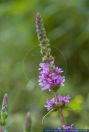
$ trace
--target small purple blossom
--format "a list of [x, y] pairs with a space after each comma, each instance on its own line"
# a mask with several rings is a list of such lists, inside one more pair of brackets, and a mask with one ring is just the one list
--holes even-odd
[[50, 99], [52, 100], [47, 101], [47, 105], [44, 106], [47, 107], [48, 112], [49, 111], [54, 107], [55, 103], [54, 98]]
[[71, 125], [63, 125], [62, 128], [66, 130], [71, 129], [73, 129], [73, 124]]
[[70, 96], [59, 96], [61, 95], [57, 96], [57, 99], [53, 98], [50, 100], [46, 102], [48, 103], [44, 106], [46, 107], [48, 111], [57, 106], [63, 105], [69, 103], [70, 99]]
[[40, 63], [39, 67], [40, 65], [39, 71], [40, 69], [39, 78], [39, 84], [42, 88], [42, 90], [46, 90], [51, 91], [55, 86], [59, 85], [60, 86], [64, 86], [65, 77], [60, 75], [62, 74], [61, 73], [63, 72], [61, 68], [55, 67], [54, 62], [55, 61], [49, 61], [51, 62], [41, 63]]
[[61, 68], [56, 67], [55, 70], [55, 71], [57, 74], [61, 74], [63, 72]]
[[61, 102], [65, 103], [69, 103], [69, 102], [71, 98], [70, 96], [58, 96], [58, 100]]

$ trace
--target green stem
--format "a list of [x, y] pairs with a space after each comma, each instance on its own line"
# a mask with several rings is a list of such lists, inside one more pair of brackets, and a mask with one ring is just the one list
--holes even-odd
[[62, 109], [60, 109], [59, 111], [58, 109], [59, 116], [61, 123], [62, 127], [64, 124], [64, 117], [62, 111]]
[[53, 111], [55, 110], [53, 109], [51, 109], [42, 119], [42, 125], [43, 123], [45, 118]]
[[[62, 127], [64, 124], [64, 118], [61, 107], [59, 111], [58, 109], [58, 113], [61, 123]], [[59, 99], [57, 99], [58, 93], [56, 92], [54, 92], [54, 96], [56, 104], [57, 104], [57, 100]]]

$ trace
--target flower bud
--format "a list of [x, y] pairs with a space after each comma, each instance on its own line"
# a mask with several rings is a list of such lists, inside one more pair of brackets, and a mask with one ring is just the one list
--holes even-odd
[[4, 126], [6, 125], [6, 121], [8, 114], [8, 95], [6, 93], [3, 98], [2, 107], [0, 115], [0, 123], [3, 127]]
[[5, 106], [6, 108], [8, 105], [8, 97], [7, 93], [6, 93], [3, 98], [2, 109], [3, 110]]

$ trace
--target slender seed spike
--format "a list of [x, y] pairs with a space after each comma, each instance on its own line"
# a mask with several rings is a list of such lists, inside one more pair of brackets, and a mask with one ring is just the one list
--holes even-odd
[[37, 13], [36, 18], [36, 29], [38, 37], [39, 40], [41, 45], [43, 44], [47, 44], [48, 43], [49, 45], [49, 41], [46, 35], [46, 33], [45, 29], [43, 25], [42, 19], [40, 13]]
[[42, 58], [43, 61], [50, 61], [54, 59], [51, 54], [51, 52], [49, 40], [47, 37], [46, 33], [42, 20], [40, 13], [37, 13], [36, 18], [36, 28], [38, 39], [40, 43]]

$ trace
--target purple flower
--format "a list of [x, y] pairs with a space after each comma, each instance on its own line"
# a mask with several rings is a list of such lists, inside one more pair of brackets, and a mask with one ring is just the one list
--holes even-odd
[[63, 72], [61, 68], [55, 67], [54, 62], [55, 61], [49, 61], [51, 62], [41, 63], [40, 63], [39, 67], [40, 65], [39, 71], [40, 69], [39, 78], [39, 84], [42, 88], [42, 90], [46, 90], [51, 91], [53, 88], [54, 90], [54, 87], [58, 85], [59, 86], [64, 86], [65, 77], [63, 76], [61, 76], [62, 71]]
[[61, 95], [57, 96], [57, 99], [53, 98], [51, 100], [47, 101], [46, 105], [44, 106], [46, 107], [48, 111], [57, 106], [64, 105], [68, 103], [69, 103], [70, 99], [70, 96], [59, 96]]
[[56, 67], [55, 70], [55, 71], [57, 74], [61, 74], [63, 72], [61, 68]]
[[62, 128], [68, 130], [69, 129], [73, 129], [73, 124], [71, 125], [63, 125]]
[[49, 111], [54, 107], [55, 103], [54, 98], [50, 99], [52, 100], [47, 101], [47, 105], [44, 106], [47, 107], [48, 112]]
[[69, 102], [71, 98], [70, 96], [58, 96], [58, 100], [61, 102], [65, 103], [69, 103]]

